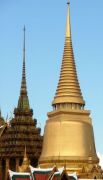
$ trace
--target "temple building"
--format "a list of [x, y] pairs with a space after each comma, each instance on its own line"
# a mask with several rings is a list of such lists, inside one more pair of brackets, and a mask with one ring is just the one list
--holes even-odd
[[[41, 129], [37, 127], [37, 120], [33, 118], [33, 111], [30, 107], [28, 95], [27, 91], [26, 78], [26, 69], [25, 46], [25, 26], [24, 29], [23, 58], [22, 77], [21, 83], [20, 94], [17, 107], [14, 110], [14, 117], [10, 120], [9, 124], [5, 121], [1, 114], [1, 109], [0, 112], [0, 180], [17, 179], [24, 179], [24, 175], [26, 180], [34, 179], [38, 180], [55, 180], [59, 179], [63, 180], [74, 179], [103, 179], [103, 171], [99, 165], [99, 160], [96, 152], [94, 134], [93, 129], [92, 120], [90, 116], [90, 111], [85, 109], [85, 103], [80, 87], [78, 79], [74, 55], [73, 51], [71, 31], [70, 14], [70, 3], [68, 2], [65, 39], [63, 57], [61, 67], [60, 76], [57, 88], [56, 93], [52, 102], [53, 110], [46, 115], [48, 115], [48, 119], [45, 126], [44, 133], [44, 139], [41, 135]], [[75, 174], [76, 178], [72, 175]], [[63, 170], [61, 174], [61, 169]]]
[[85, 109], [85, 102], [83, 97], [81, 91], [78, 79], [77, 74], [74, 56], [72, 44], [71, 30], [70, 15], [70, 3], [68, 3], [68, 7], [66, 25], [65, 43], [60, 75], [59, 81], [54, 99], [52, 103], [53, 111], [48, 113], [48, 119], [46, 122], [44, 133], [43, 147], [39, 162], [41, 168], [49, 168], [55, 165], [59, 168], [64, 166], [69, 173], [77, 172], [79, 178], [93, 179], [95, 178], [102, 179], [102, 171], [99, 165], [98, 166], [99, 160], [96, 151], [94, 137], [93, 129], [92, 120], [90, 116], [90, 111]]
[[23, 62], [22, 77], [20, 93], [17, 108], [14, 109], [14, 116], [15, 117], [10, 120], [10, 125], [7, 124], [0, 115], [0, 125], [2, 125], [0, 129], [0, 176], [1, 180], [7, 180], [8, 173], [8, 169], [10, 169], [13, 171], [19, 171], [19, 167], [22, 165], [23, 168], [25, 163], [23, 156], [24, 158], [25, 146], [28, 159], [30, 164], [35, 167], [38, 163], [38, 159], [40, 155], [42, 147], [42, 141], [43, 137], [40, 135], [41, 129], [36, 127], [37, 121], [36, 119], [33, 119], [33, 111], [30, 107], [29, 103], [29, 99], [27, 93], [26, 81], [25, 62], [25, 27], [24, 30], [24, 36], [23, 55]]

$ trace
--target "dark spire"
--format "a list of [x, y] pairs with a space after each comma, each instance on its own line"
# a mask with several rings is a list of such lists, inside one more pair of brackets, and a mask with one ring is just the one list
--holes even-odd
[[18, 103], [18, 108], [20, 109], [24, 109], [22, 110], [26, 109], [29, 109], [30, 108], [29, 105], [29, 100], [27, 94], [26, 79], [26, 75], [25, 60], [25, 25], [23, 29], [24, 34], [24, 38], [23, 49], [23, 61], [22, 76], [21, 87], [19, 100]]
[[24, 39], [23, 52], [23, 63], [22, 76], [21, 89], [20, 93], [22, 97], [22, 95], [27, 95], [26, 81], [26, 77], [25, 68], [25, 25], [23, 30], [24, 32]]

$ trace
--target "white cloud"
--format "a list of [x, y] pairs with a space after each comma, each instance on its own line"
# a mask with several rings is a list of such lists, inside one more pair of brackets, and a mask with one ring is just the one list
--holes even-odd
[[99, 164], [103, 170], [103, 154], [102, 154], [98, 152], [97, 154], [100, 161]]

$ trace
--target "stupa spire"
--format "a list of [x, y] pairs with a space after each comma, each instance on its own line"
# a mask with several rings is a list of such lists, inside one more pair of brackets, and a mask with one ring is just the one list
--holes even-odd
[[20, 95], [18, 103], [18, 108], [21, 109], [29, 109], [29, 100], [27, 94], [26, 79], [26, 74], [25, 59], [25, 27], [24, 25], [23, 31], [24, 35], [23, 50], [23, 61], [22, 74], [21, 87], [20, 91]]
[[59, 81], [57, 89], [56, 94], [53, 101], [52, 105], [57, 108], [61, 106], [62, 107], [61, 103], [62, 104], [64, 104], [68, 106], [72, 107], [72, 104], [76, 108], [80, 107], [79, 108], [83, 107], [85, 103], [82, 96], [81, 90], [79, 84], [77, 75], [76, 68], [73, 51], [72, 44], [71, 31], [70, 14], [70, 2], [68, 2], [67, 14], [66, 27], [65, 41], [63, 57], [62, 61], [61, 70]]
[[23, 30], [24, 32], [24, 39], [23, 52], [23, 63], [22, 76], [21, 89], [20, 94], [23, 95], [25, 95], [23, 94], [27, 95], [26, 80], [26, 76], [25, 69], [25, 25]]
[[71, 31], [70, 20], [70, 1], [67, 2], [68, 7], [67, 14], [66, 27], [66, 37], [69, 37], [70, 39], [71, 35]]

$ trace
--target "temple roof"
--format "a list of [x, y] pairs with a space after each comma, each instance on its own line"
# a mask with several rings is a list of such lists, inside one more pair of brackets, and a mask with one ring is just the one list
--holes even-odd
[[66, 24], [65, 42], [64, 49], [63, 57], [62, 62], [60, 76], [59, 81], [56, 92], [54, 99], [52, 103], [52, 105], [60, 104], [65, 103], [72, 103], [77, 104], [84, 105], [85, 103], [82, 96], [81, 90], [79, 84], [77, 75], [75, 62], [74, 57], [72, 43], [71, 32], [70, 15], [70, 3], [68, 3], [67, 17]]

